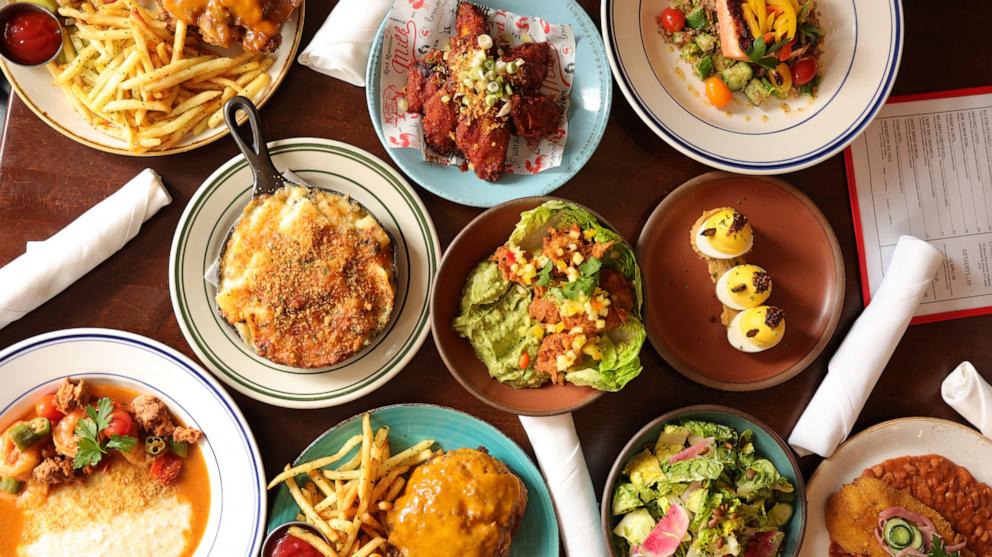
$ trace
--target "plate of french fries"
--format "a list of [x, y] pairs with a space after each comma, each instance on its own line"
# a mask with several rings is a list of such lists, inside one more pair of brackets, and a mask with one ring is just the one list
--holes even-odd
[[258, 107], [264, 105], [281, 82], [293, 61], [301, 39], [303, 4], [281, 28], [281, 46], [273, 53], [243, 52], [240, 46], [222, 49], [204, 43], [193, 28], [180, 21], [169, 22], [167, 15], [152, 0], [58, 0], [64, 39], [62, 54], [54, 61], [39, 67], [16, 66], [0, 59], [0, 66], [21, 99], [40, 117], [59, 132], [79, 142], [104, 151], [133, 156], [152, 156], [185, 152], [219, 139], [228, 133], [220, 110], [225, 101], [238, 94], [252, 99]]
[[417, 466], [446, 451], [462, 448], [485, 447], [489, 454], [505, 463], [524, 483], [528, 491], [528, 502], [522, 523], [513, 537], [511, 556], [543, 557], [559, 555], [558, 528], [551, 499], [540, 472], [524, 451], [495, 427], [472, 416], [446, 407], [423, 404], [403, 404], [383, 407], [349, 419], [333, 427], [314, 441], [293, 464], [288, 464], [268, 484], [269, 489], [279, 489], [268, 525], [270, 532], [291, 521], [303, 521], [321, 534], [306, 540], [327, 557], [385, 557], [393, 554], [389, 541], [388, 511], [402, 494], [409, 476]]

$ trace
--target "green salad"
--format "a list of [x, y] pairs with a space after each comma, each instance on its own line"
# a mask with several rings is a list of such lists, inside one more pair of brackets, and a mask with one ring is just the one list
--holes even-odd
[[453, 321], [454, 330], [468, 340], [494, 379], [515, 388], [534, 388], [550, 383], [570, 383], [606, 391], [618, 391], [642, 371], [639, 354], [646, 335], [641, 319], [641, 275], [632, 249], [617, 233], [601, 225], [589, 211], [564, 201], [549, 201], [534, 209], [523, 212], [509, 239], [470, 273], [461, 296], [460, 313]]
[[773, 557], [780, 554], [784, 535], [783, 527], [793, 515], [793, 485], [767, 460], [756, 453], [751, 430], [737, 431], [727, 426], [709, 422], [692, 420], [665, 424], [655, 444], [647, 446], [627, 463], [613, 495], [612, 514], [620, 518], [615, 527], [613, 542], [620, 554], [635, 557], [690, 557], [740, 555], [748, 557]]

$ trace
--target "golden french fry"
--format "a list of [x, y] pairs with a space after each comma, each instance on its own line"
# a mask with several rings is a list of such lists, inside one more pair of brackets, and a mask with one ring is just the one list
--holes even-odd
[[325, 557], [340, 557], [338, 553], [322, 539], [314, 534], [296, 526], [291, 526], [288, 530], [289, 535], [304, 541], [312, 546]]
[[77, 53], [76, 57], [56, 76], [55, 85], [61, 85], [67, 83], [80, 74], [84, 69], [87, 62], [98, 54], [97, 50], [92, 44]]
[[99, 111], [111, 98], [115, 94], [124, 90], [118, 90], [118, 86], [126, 78], [128, 73], [140, 60], [140, 52], [135, 49], [130, 52], [124, 62], [117, 68], [114, 71], [107, 81], [99, 95], [92, 101], [93, 108]]
[[176, 62], [182, 58], [187, 32], [187, 25], [183, 20], [177, 19], [176, 24], [175, 35], [173, 44], [171, 62]]
[[177, 72], [203, 62], [210, 60], [212, 56], [197, 56], [199, 57], [184, 59], [161, 67], [151, 72], [146, 73], [132, 80], [128, 80], [119, 85], [123, 89], [133, 89], [156, 80], [164, 78]]
[[80, 29], [78, 36], [83, 39], [90, 40], [121, 40], [131, 38], [131, 31], [123, 29], [110, 29], [102, 30]]
[[363, 546], [349, 557], [370, 557], [375, 550], [385, 545], [386, 541], [383, 537], [376, 537]]
[[333, 464], [343, 458], [353, 450], [363, 440], [359, 434], [350, 438], [337, 453], [308, 462], [289, 469], [280, 474], [269, 483], [267, 488], [270, 489], [292, 477]]
[[205, 111], [203, 106], [188, 111], [177, 117], [171, 120], [165, 120], [141, 131], [138, 135], [141, 138], [160, 137], [172, 134], [187, 124], [195, 125], [194, 119]]
[[188, 110], [201, 105], [221, 95], [221, 91], [205, 91], [189, 97], [181, 102], [172, 109], [172, 113], [175, 115], [179, 115]]
[[154, 101], [148, 102], [137, 99], [123, 99], [111, 101], [105, 104], [103, 108], [103, 112], [130, 111], [135, 111], [135, 121], [139, 113], [150, 111], [159, 112], [171, 112], [167, 104], [160, 101]]
[[[327, 523], [320, 517], [309, 503], [304, 498], [300, 489], [293, 476], [287, 478], [286, 483], [291, 495], [298, 505], [306, 518], [308, 523], [312, 524], [319, 531], [326, 536], [330, 537], [333, 531]], [[286, 468], [288, 471], [289, 467], [287, 464]]]
[[[154, 91], [173, 86], [199, 75], [222, 68], [227, 69], [241, 63], [243, 55], [235, 58], [220, 58], [212, 59], [196, 63], [171, 75], [149, 82], [142, 87], [148, 91]], [[186, 60], [182, 60], [170, 65], [177, 65], [182, 64]]]

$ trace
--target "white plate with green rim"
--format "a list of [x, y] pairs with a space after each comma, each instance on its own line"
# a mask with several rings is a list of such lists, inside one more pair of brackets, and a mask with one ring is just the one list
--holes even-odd
[[257, 355], [219, 315], [214, 298], [217, 289], [203, 278], [219, 255], [227, 233], [250, 199], [253, 181], [251, 170], [242, 155], [232, 158], [211, 175], [194, 194], [179, 221], [170, 254], [170, 293], [178, 323], [190, 346], [207, 367], [232, 388], [248, 396], [273, 405], [295, 408], [320, 408], [346, 403], [372, 392], [395, 376], [417, 352], [429, 332], [428, 314], [429, 296], [440, 253], [439, 241], [430, 216], [412, 186], [382, 160], [365, 151], [341, 142], [317, 138], [293, 138], [268, 143], [275, 167], [291, 171], [311, 185], [350, 195], [374, 215], [392, 238], [396, 249], [397, 289], [393, 318], [384, 332], [375, 338], [366, 350], [335, 366], [304, 370], [276, 364]]

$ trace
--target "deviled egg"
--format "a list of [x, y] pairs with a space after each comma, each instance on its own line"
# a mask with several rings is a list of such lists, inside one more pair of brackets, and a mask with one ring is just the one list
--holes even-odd
[[776, 346], [781, 340], [785, 332], [785, 315], [783, 310], [775, 306], [762, 306], [747, 309], [738, 314], [731, 322], [727, 332], [728, 340], [733, 347], [743, 352], [752, 353], [760, 352]]
[[769, 298], [772, 288], [771, 276], [762, 268], [756, 265], [748, 264], [743, 264], [732, 267], [719, 278], [716, 285], [716, 297], [726, 306], [735, 310], [743, 310], [761, 305]]
[[753, 245], [753, 231], [746, 216], [732, 208], [725, 207], [705, 212], [693, 235], [693, 241], [696, 248], [702, 255], [714, 259], [730, 259], [742, 256], [750, 251]]

